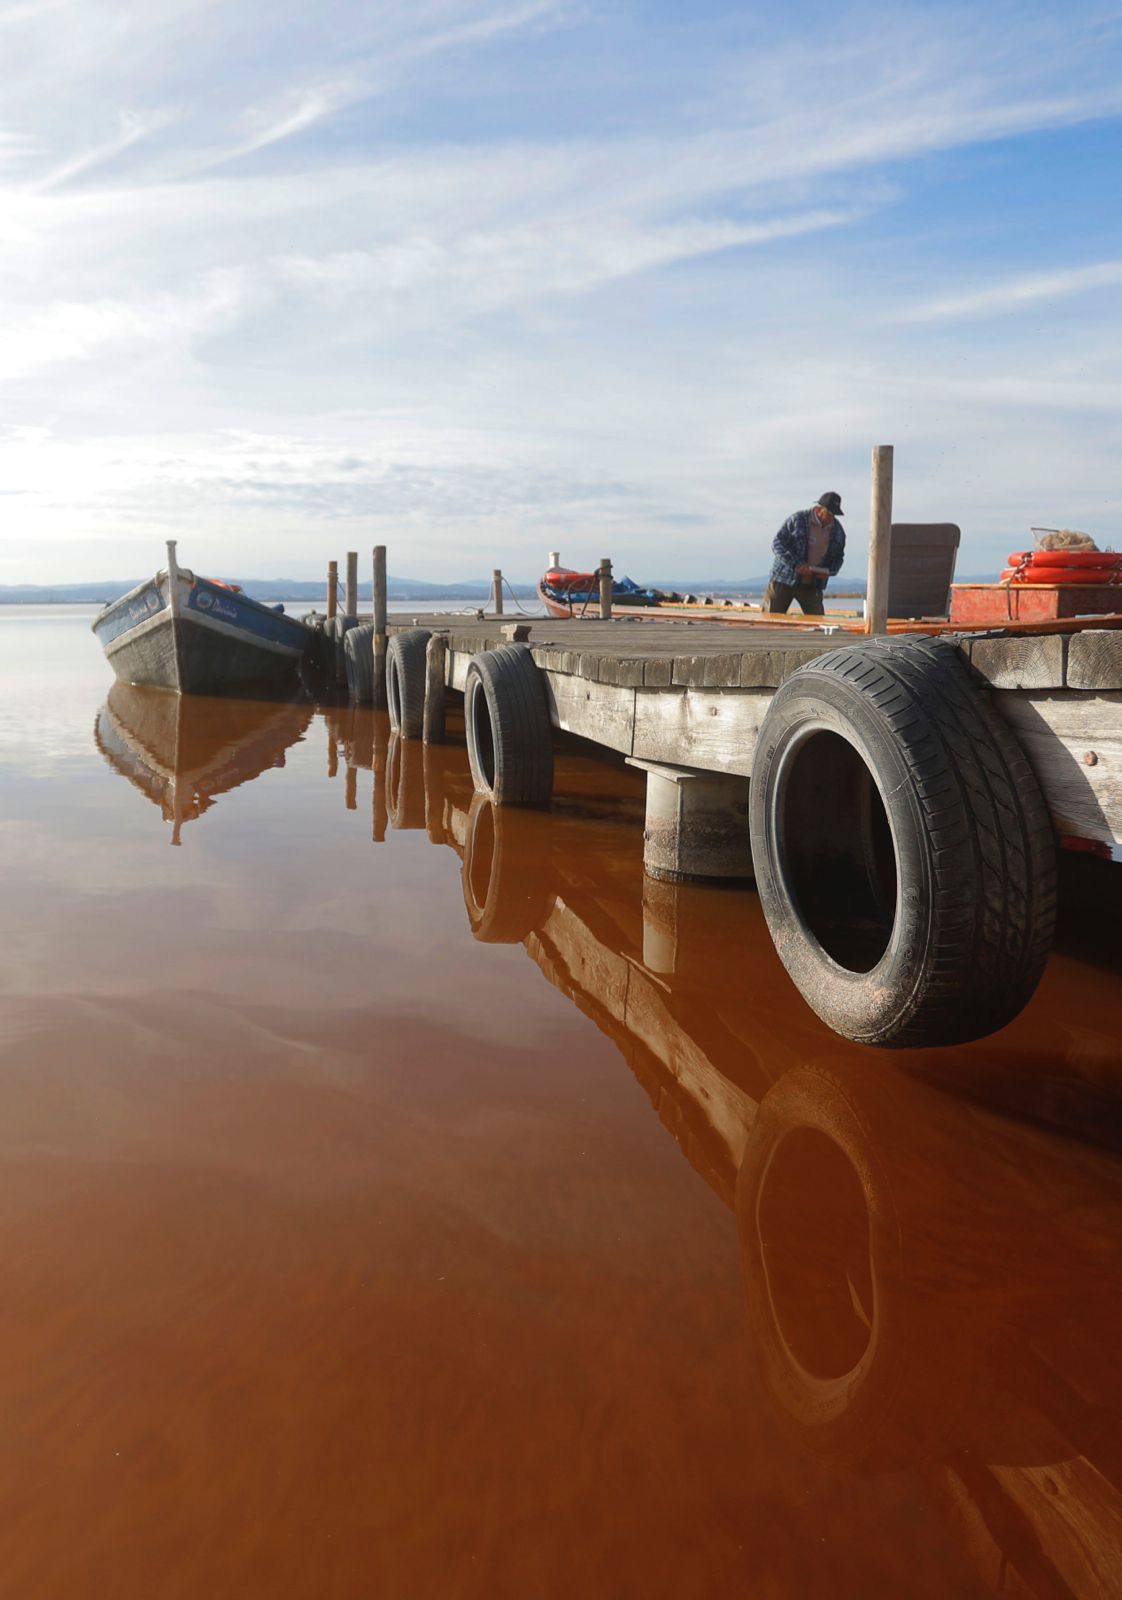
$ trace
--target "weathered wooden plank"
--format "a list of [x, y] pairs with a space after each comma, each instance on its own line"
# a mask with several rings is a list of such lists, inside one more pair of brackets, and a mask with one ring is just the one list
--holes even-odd
[[706, 688], [663, 692], [640, 691], [636, 694], [633, 757], [749, 776], [755, 744], [771, 695], [768, 690], [730, 691]]
[[849, 641], [850, 636], [837, 636], [825, 640], [819, 645], [795, 645], [790, 648], [766, 649], [742, 653], [740, 683], [742, 687], [776, 687], [801, 666]]
[[705, 662], [704, 656], [695, 654], [674, 657], [671, 682], [674, 686], [701, 686], [704, 680]]
[[620, 685], [635, 687], [643, 684], [645, 663], [642, 658], [621, 658], [618, 663], [619, 670], [618, 681]]
[[738, 654], [723, 654], [704, 658], [703, 685], [714, 687], [739, 687], [741, 679], [741, 660]]
[[1122, 690], [1122, 632], [1099, 629], [1080, 632], [1071, 637], [1068, 650], [1067, 685], [1070, 689], [1093, 690]]
[[1122, 847], [1122, 692], [1059, 691], [1050, 693], [998, 690], [991, 701], [1012, 726], [1038, 778], [1059, 832]]
[[644, 662], [643, 671], [643, 684], [647, 687], [670, 687], [673, 663], [670, 659], [649, 658]]
[[969, 642], [968, 655], [974, 671], [992, 687], [998, 689], [1063, 689], [1065, 680], [1065, 637], [1059, 634], [1022, 638], [977, 639]]
[[558, 728], [627, 754], [631, 754], [634, 723], [636, 689], [601, 683], [574, 675], [546, 672], [544, 676], [551, 719]]
[[461, 649], [449, 648], [446, 662], [447, 680], [453, 690], [463, 693], [466, 686], [466, 677], [468, 666], [472, 657]]

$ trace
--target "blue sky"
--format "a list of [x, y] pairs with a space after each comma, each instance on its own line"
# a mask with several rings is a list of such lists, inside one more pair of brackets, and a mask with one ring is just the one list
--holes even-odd
[[851, 570], [864, 571], [870, 446], [896, 445], [896, 516], [960, 522], [963, 572], [994, 570], [1035, 524], [1075, 526], [1122, 547], [1122, 4], [852, 5], [658, 4], [632, 0], [326, 0], [315, 8], [290, 0], [0, 0], [0, 426], [1, 582], [137, 575], [158, 565], [163, 538], [179, 537], [182, 561], [213, 573], [312, 576], [347, 549], [387, 543], [391, 572], [428, 578], [537, 575], [550, 548], [578, 567], [608, 555], [637, 578], [742, 576], [766, 570], [771, 535], [784, 516], [831, 486], [847, 503]]

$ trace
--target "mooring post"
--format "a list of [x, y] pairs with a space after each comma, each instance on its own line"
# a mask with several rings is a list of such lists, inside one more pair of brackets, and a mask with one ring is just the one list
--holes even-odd
[[889, 573], [890, 569], [894, 450], [892, 446], [875, 446], [872, 452], [870, 523], [865, 632], [870, 635], [887, 632]]
[[373, 655], [372, 706], [377, 711], [387, 710], [386, 686], [387, 608], [386, 546], [377, 544], [373, 549]]
[[503, 616], [503, 607], [502, 574], [501, 569], [494, 569], [492, 584], [492, 604], [494, 616]]
[[550, 551], [548, 558], [548, 570], [552, 570], [559, 569], [560, 565], [560, 551]]
[[599, 565], [599, 602], [600, 618], [605, 621], [612, 617], [612, 564], [610, 558], [602, 558]]
[[423, 715], [423, 744], [430, 745], [443, 743], [445, 735], [446, 653], [447, 645], [446, 636], [441, 632], [431, 634], [426, 647], [424, 708]]
[[333, 560], [328, 562], [326, 605], [326, 615], [329, 620], [337, 614], [338, 574], [338, 562]]
[[348, 617], [356, 617], [358, 610], [358, 552], [348, 552], [346, 567], [345, 614]]

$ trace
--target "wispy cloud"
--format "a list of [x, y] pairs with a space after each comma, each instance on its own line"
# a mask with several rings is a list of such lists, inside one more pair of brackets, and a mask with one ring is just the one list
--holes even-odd
[[[859, 484], [872, 437], [899, 443], [899, 494], [996, 540], [1013, 519], [1095, 524], [1086, 497], [1115, 479], [1107, 436], [1119, 384], [1110, 351], [1122, 324], [1115, 297], [1099, 296], [1081, 320], [1076, 297], [1122, 282], [1122, 228], [1108, 204], [1054, 220], [1067, 265], [1016, 214], [1017, 194], [1052, 184], [1033, 212], [1063, 212], [1065, 177], [1037, 156], [1090, 149], [1122, 107], [1122, 38], [1108, 6], [1077, 0], [1062, 18], [1030, 0], [970, 9], [944, 1], [881, 13], [847, 1], [812, 38], [800, 6], [749, 18], [732, 1], [702, 29], [669, 28], [657, 7], [577, 7], [560, 0], [330, 0], [150, 0], [142, 9], [107, 0], [57, 16], [13, 0], [0, 16], [0, 70], [8, 66], [7, 141], [0, 139], [0, 406], [36, 433], [0, 432], [0, 481], [20, 491], [21, 532], [43, 542], [192, 532], [192, 559], [249, 564], [257, 548], [297, 569], [319, 525], [393, 528], [418, 574], [447, 569], [468, 543], [515, 572], [533, 570], [542, 544], [601, 538], [628, 564], [673, 570], [684, 526], [706, 529], [690, 558], [731, 574], [760, 566], [772, 527], [809, 486]], [[1037, 312], [1031, 353], [1008, 312]], [[809, 92], [829, 60], [829, 96]]]
[[1045, 302], [1069, 298], [1093, 291], [1122, 284], [1122, 260], [1112, 260], [1059, 271], [1017, 276], [960, 294], [939, 297], [900, 311], [898, 321], [927, 322], [1009, 315], [1036, 308]]
[[113, 138], [88, 148], [64, 160], [40, 179], [33, 187], [42, 193], [60, 188], [69, 181], [109, 162], [131, 147], [174, 121], [174, 114], [170, 109], [154, 113], [121, 112], [118, 117], [118, 132]]

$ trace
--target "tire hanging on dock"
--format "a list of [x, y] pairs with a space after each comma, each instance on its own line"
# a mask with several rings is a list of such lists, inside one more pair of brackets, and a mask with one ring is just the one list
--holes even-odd
[[951, 1044], [986, 1036], [1016, 1017], [1036, 988], [1051, 944], [1055, 915], [1055, 848], [1050, 818], [1034, 774], [1011, 731], [976, 686], [955, 646], [923, 639], [860, 644], [830, 652], [799, 669], [776, 691], [755, 750], [749, 806], [753, 859], [762, 907], [778, 954], [806, 1002], [837, 1032], [859, 1042], [900, 1047]]
[[426, 665], [426, 651], [431, 632], [424, 629], [411, 629], [393, 635], [389, 640], [386, 668], [386, 692], [391, 725], [405, 740], [420, 740], [423, 736]]
[[354, 704], [369, 705], [372, 699], [373, 677], [373, 646], [374, 628], [372, 624], [365, 624], [348, 630], [344, 637], [345, 674], [349, 698]]
[[464, 716], [470, 766], [476, 790], [500, 805], [548, 805], [553, 785], [552, 727], [541, 674], [527, 646], [512, 643], [475, 655], [468, 668], [465, 687]]

